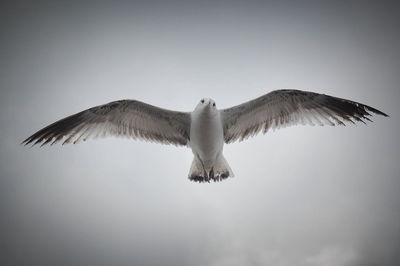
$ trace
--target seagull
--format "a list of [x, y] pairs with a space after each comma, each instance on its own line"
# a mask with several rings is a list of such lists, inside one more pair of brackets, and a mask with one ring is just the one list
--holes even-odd
[[261, 132], [265, 133], [269, 130], [298, 124], [307, 125], [343, 125], [350, 123], [370, 121], [369, 117], [373, 113], [384, 116], [388, 115], [372, 107], [349, 100], [312, 92], [288, 89], [282, 89], [273, 91], [255, 99], [227, 109], [217, 109], [215, 101], [209, 98], [202, 98], [192, 112], [183, 112], [164, 109], [136, 100], [120, 100], [93, 107], [62, 119], [40, 130], [23, 141], [21, 144], [30, 144], [52, 145], [62, 140], [62, 144], [71, 143], [76, 143], [90, 139], [112, 135], [117, 136], [122, 136], [165, 144], [172, 144], [178, 146], [186, 146], [192, 149], [194, 157], [188, 176], [189, 180], [199, 182], [220, 181], [235, 176], [223, 155], [223, 144], [244, 140]]

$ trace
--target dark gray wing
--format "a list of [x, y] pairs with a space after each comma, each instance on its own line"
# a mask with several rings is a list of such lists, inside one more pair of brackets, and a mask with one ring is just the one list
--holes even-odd
[[190, 121], [190, 113], [178, 112], [159, 108], [139, 101], [131, 100], [120, 100], [88, 109], [60, 120], [42, 129], [23, 141], [25, 145], [33, 142], [33, 145], [43, 142], [42, 146], [49, 143], [54, 144], [61, 140], [65, 137], [63, 144], [73, 142], [74, 144], [82, 140], [99, 137], [104, 137], [110, 135], [130, 137], [167, 144], [182, 145], [186, 145], [189, 139]]
[[295, 90], [276, 90], [258, 98], [231, 108], [221, 110], [224, 132], [224, 137], [226, 144], [239, 140], [245, 139], [258, 133], [262, 130], [264, 134], [271, 128], [278, 128], [291, 125], [299, 124], [324, 125], [344, 125], [345, 122], [351, 122], [360, 121], [366, 123], [362, 120], [372, 121], [367, 116], [371, 116], [370, 112], [381, 115], [387, 116], [385, 113], [366, 105], [348, 100], [317, 93]]

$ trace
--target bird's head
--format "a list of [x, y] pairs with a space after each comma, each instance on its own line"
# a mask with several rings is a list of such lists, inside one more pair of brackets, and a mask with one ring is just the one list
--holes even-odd
[[204, 98], [200, 100], [195, 110], [201, 111], [203, 113], [212, 114], [216, 114], [217, 112], [216, 104], [215, 101], [209, 98]]

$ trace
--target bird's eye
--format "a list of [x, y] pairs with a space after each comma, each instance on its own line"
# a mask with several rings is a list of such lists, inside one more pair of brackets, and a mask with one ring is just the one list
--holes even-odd
[[217, 106], [215, 105], [217, 104], [213, 103], [213, 107]]
[[201, 103], [204, 103], [204, 99], [203, 100], [202, 98]]

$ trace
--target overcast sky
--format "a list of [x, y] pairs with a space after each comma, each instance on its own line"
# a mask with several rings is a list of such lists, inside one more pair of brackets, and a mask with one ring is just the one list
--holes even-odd
[[[0, 248], [2, 264], [13, 265], [171, 265], [215, 266], [246, 265], [303, 266], [390, 266], [400, 264], [400, 143], [399, 139], [400, 61], [400, 10], [398, 5], [383, 1], [300, 1], [272, 3], [262, 1], [130, 2], [106, 1], [109, 3], [38, 1], [3, 1], [0, 8], [0, 125]], [[286, 128], [224, 147], [224, 154], [236, 176], [219, 183], [201, 184], [190, 182], [187, 177], [193, 156], [190, 149], [116, 138], [99, 139], [75, 145], [28, 148], [20, 145], [21, 141], [39, 129], [61, 118], [93, 106], [120, 99], [136, 99], [168, 109], [191, 111], [202, 97], [214, 98], [219, 108], [233, 106], [280, 88], [294, 88], [313, 91], [350, 99], [372, 106], [389, 114], [389, 118], [373, 117], [373, 124], [342, 127], [321, 127], [301, 126]]]

